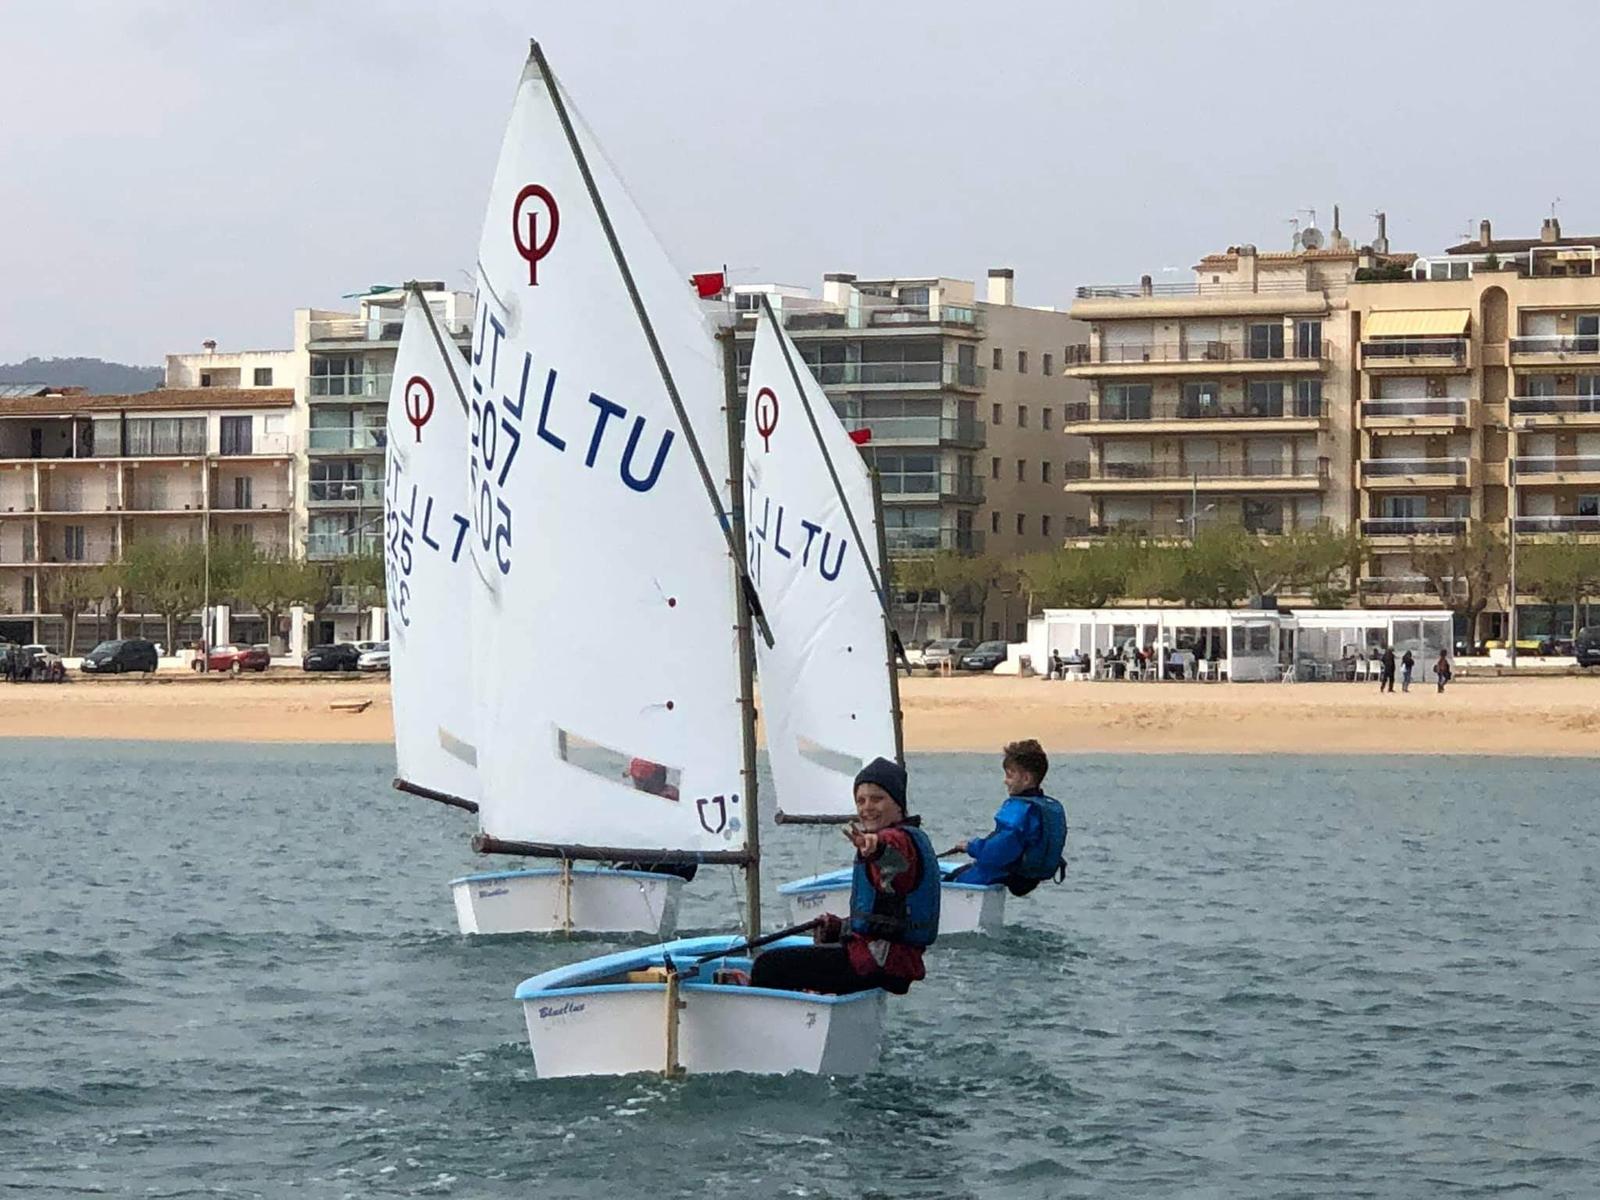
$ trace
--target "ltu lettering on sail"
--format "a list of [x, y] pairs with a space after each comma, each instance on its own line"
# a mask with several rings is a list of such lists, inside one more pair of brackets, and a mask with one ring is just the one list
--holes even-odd
[[584, 1012], [585, 1004], [569, 1001], [557, 1006], [539, 1006], [537, 1015], [542, 1019], [546, 1019]]
[[802, 569], [809, 569], [815, 554], [816, 567], [822, 579], [831, 582], [838, 580], [844, 564], [848, 538], [824, 529], [820, 524], [799, 516], [768, 496], [757, 496], [754, 480], [747, 478], [748, 502], [746, 516], [750, 542], [750, 557], [753, 568], [760, 562], [762, 548], [769, 545], [775, 554], [784, 559], [797, 560]]

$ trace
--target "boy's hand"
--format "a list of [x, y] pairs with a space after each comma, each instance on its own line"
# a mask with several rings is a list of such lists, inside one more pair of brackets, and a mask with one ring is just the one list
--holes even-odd
[[848, 825], [843, 829], [844, 834], [851, 842], [859, 854], [869, 859], [876, 853], [879, 843], [879, 839], [876, 833], [867, 832], [854, 825]]
[[953, 852], [960, 853], [967, 853], [968, 841], [964, 839], [955, 843], [953, 847]]

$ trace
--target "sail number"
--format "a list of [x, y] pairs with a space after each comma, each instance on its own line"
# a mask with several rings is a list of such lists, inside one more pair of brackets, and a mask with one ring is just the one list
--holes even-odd
[[509, 575], [512, 564], [512, 508], [503, 491], [521, 446], [527, 370], [525, 362], [523, 388], [514, 402], [509, 394], [501, 393], [497, 401], [498, 355], [507, 330], [495, 313], [487, 312], [487, 319], [479, 323], [477, 343], [473, 352], [472, 390], [469, 419], [471, 451], [470, 462], [470, 488], [473, 528], [482, 551], [491, 555], [501, 575]]
[[391, 620], [407, 628], [411, 623], [410, 603], [414, 575], [423, 560], [434, 554], [447, 555], [451, 564], [459, 561], [469, 526], [468, 518], [450, 509], [415, 482], [408, 482], [398, 458], [391, 453], [387, 466], [385, 485], [385, 541], [384, 556], [385, 578]]

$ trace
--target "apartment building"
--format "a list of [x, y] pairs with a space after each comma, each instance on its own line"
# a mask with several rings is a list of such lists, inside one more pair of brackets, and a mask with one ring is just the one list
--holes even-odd
[[[847, 428], [872, 431], [862, 452], [880, 474], [890, 559], [908, 559], [943, 551], [1002, 557], [1055, 546], [1084, 527], [1088, 504], [1062, 490], [1062, 481], [1084, 454], [1084, 444], [1063, 431], [1066, 412], [1082, 393], [1082, 385], [1059, 372], [1069, 347], [1082, 340], [1085, 328], [1064, 313], [1016, 306], [1012, 270], [991, 270], [983, 298], [973, 282], [943, 277], [867, 279], [844, 273], [826, 275], [820, 298], [801, 288], [766, 285], [734, 288], [734, 306], [745, 316], [737, 334], [741, 369], [748, 367], [761, 295], [766, 295]], [[979, 609], [957, 610], [948, 596], [897, 594], [896, 622], [907, 642], [943, 636], [1022, 640], [1027, 617], [1025, 597], [996, 590]]]
[[[81, 390], [23, 386], [0, 390], [0, 636], [59, 645], [93, 636], [94, 618], [79, 617], [78, 637], [68, 640], [64, 619], [52, 609], [52, 583], [63, 573], [115, 561], [123, 547], [142, 538], [181, 540], [239, 538], [288, 553], [291, 549], [295, 500], [295, 444], [292, 432], [293, 389], [268, 386], [244, 388], [219, 384], [209, 389], [163, 389], [136, 395], [85, 395]], [[199, 638], [198, 620], [179, 637]], [[239, 636], [265, 637], [265, 630], [245, 628]], [[141, 614], [125, 612], [124, 629]]]
[[1265, 535], [1318, 526], [1322, 521], [1345, 527], [1355, 515], [1353, 392], [1355, 377], [1349, 290], [1358, 273], [1410, 262], [1371, 247], [1356, 249], [1336, 228], [1328, 239], [1313, 227], [1299, 235], [1294, 250], [1273, 254], [1245, 244], [1200, 260], [1191, 283], [1156, 283], [1147, 275], [1138, 284], [1080, 287], [1070, 313], [1090, 325], [1090, 336], [1071, 356], [1066, 373], [1087, 383], [1090, 395], [1069, 413], [1068, 429], [1089, 439], [1090, 453], [1065, 486], [1089, 502], [1090, 537], [1130, 529], [1156, 536], [1188, 536], [1199, 523], [1224, 520]]
[[[1401, 280], [1360, 282], [1349, 289], [1351, 315], [1360, 350], [1358, 432], [1361, 528], [1375, 546], [1363, 591], [1398, 605], [1439, 603], [1410, 561], [1409, 545], [1447, 539], [1478, 523], [1523, 543], [1570, 535], [1600, 540], [1600, 236], [1568, 236], [1554, 217], [1546, 219], [1538, 237], [1502, 239], [1483, 221], [1478, 237], [1417, 261]], [[1565, 609], [1547, 610], [1525, 594], [1517, 598], [1521, 636], [1569, 632]], [[1497, 596], [1478, 637], [1502, 635], [1511, 597]]]

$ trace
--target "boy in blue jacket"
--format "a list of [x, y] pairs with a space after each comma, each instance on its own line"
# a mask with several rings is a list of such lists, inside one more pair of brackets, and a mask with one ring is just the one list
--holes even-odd
[[969, 854], [974, 861], [953, 872], [950, 879], [973, 884], [1005, 884], [1012, 895], [1025, 896], [1046, 879], [1063, 877], [1065, 866], [1063, 855], [1068, 825], [1060, 802], [1042, 792], [1042, 783], [1048, 771], [1048, 758], [1038, 740], [1028, 739], [1009, 744], [1004, 748], [1003, 771], [1008, 797], [997, 812], [992, 833], [957, 843], [955, 850]]

